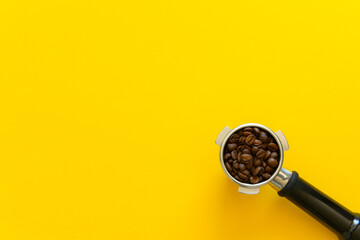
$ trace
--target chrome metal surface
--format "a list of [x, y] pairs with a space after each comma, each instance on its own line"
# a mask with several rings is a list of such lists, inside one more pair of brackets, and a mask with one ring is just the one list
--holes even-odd
[[360, 220], [357, 218], [355, 218], [352, 223], [350, 227], [349, 232], [351, 233], [357, 228], [360, 223]]
[[285, 186], [288, 182], [292, 174], [291, 172], [286, 169], [282, 168], [281, 169], [277, 175], [275, 177], [270, 183], [270, 184], [275, 190], [279, 191], [285, 187]]

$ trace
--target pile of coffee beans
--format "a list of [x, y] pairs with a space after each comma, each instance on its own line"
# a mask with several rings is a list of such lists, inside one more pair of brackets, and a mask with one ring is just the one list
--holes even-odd
[[231, 175], [237, 180], [244, 183], [256, 184], [269, 179], [278, 167], [280, 156], [279, 147], [273, 137], [265, 131], [256, 127], [248, 127], [239, 130], [230, 136], [225, 146], [223, 159], [226, 168]]

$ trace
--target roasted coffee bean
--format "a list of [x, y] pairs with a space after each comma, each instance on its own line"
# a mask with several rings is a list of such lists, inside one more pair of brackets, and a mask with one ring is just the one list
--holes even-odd
[[253, 146], [251, 150], [252, 154], [255, 154], [259, 151], [259, 147], [254, 146], [254, 148]]
[[246, 165], [247, 169], [251, 169], [253, 166], [253, 161], [251, 161], [245, 164]]
[[255, 184], [259, 182], [260, 180], [258, 176], [251, 176], [250, 179], [250, 183]]
[[262, 164], [262, 160], [258, 159], [254, 159], [253, 161], [253, 165], [256, 167], [260, 166]]
[[267, 149], [265, 157], [264, 158], [264, 159], [268, 159], [270, 157], [271, 153], [271, 152], [272, 151], [268, 150]]
[[240, 138], [233, 138], [228, 141], [231, 143], [238, 143], [239, 139]]
[[269, 179], [271, 176], [271, 174], [267, 173], [263, 173], [262, 176], [264, 179]]
[[269, 138], [268, 143], [273, 143], [274, 141], [274, 139], [273, 138]]
[[241, 181], [241, 180], [238, 175], [235, 175], [234, 178], [239, 181]]
[[255, 136], [253, 135], [248, 135], [245, 140], [245, 142], [247, 145], [251, 145], [254, 144], [255, 140]]
[[233, 150], [231, 153], [231, 155], [232, 159], [236, 160], [237, 158], [237, 154], [236, 150]]
[[241, 154], [243, 153], [239, 152], [237, 156], [237, 160], [239, 163], [242, 162], [241, 159]]
[[246, 163], [250, 162], [253, 158], [252, 155], [248, 154], [241, 154], [241, 161], [245, 163]]
[[260, 132], [259, 128], [254, 127], [252, 132], [256, 135], [259, 135], [260, 133]]
[[273, 151], [277, 151], [279, 149], [277, 145], [274, 143], [269, 143], [268, 146], [269, 150]]
[[253, 128], [249, 127], [248, 127], [244, 129], [244, 131], [251, 132], [253, 131]]
[[229, 159], [228, 161], [229, 163], [233, 163], [234, 160], [233, 159]]
[[242, 173], [246, 175], [250, 175], [250, 171], [248, 170], [244, 170]]
[[259, 147], [263, 144], [262, 143], [260, 140], [256, 139], [254, 141], [254, 145], [258, 147]]
[[233, 172], [236, 174], [239, 172], [237, 170], [233, 168]]
[[252, 173], [253, 176], [261, 175], [264, 171], [264, 168], [260, 166], [256, 167]]
[[267, 165], [265, 161], [263, 163], [262, 161], [262, 166], [265, 168]]
[[235, 161], [233, 164], [233, 168], [238, 169], [239, 168], [239, 164]]
[[269, 158], [267, 161], [268, 165], [275, 168], [276, 166], [277, 168], [278, 162], [275, 158], [274, 158]]
[[278, 156], [278, 153], [276, 152], [272, 152], [270, 156], [270, 157], [275, 158], [279, 157]]
[[233, 138], [239, 138], [240, 136], [240, 134], [236, 133], [238, 134], [234, 134], [230, 137]]
[[248, 149], [244, 149], [242, 153], [245, 154], [250, 154], [250, 150]]
[[248, 176], [240, 172], [238, 172], [238, 176], [243, 179], [246, 179], [247, 177]]
[[245, 138], [245, 136], [241, 136], [239, 139], [239, 143], [242, 144], [244, 144], [246, 136]]
[[268, 140], [268, 136], [265, 132], [261, 131], [259, 135], [259, 140], [260, 140], [264, 143], [266, 143]]
[[237, 148], [237, 144], [235, 143], [229, 143], [227, 146], [230, 151], [231, 151]]
[[253, 135], [253, 133], [252, 132], [244, 131], [242, 135], [246, 137], [246, 136]]
[[230, 172], [232, 171], [232, 169], [231, 165], [227, 162], [225, 164], [227, 170]]
[[269, 173], [273, 173], [275, 169], [269, 166], [268, 166], [266, 167], [265, 168], [265, 172]]
[[234, 172], [230, 172], [230, 174], [234, 177], [236, 174]]
[[240, 149], [241, 153], [245, 148], [245, 145], [241, 145]]
[[249, 149], [247, 150], [251, 151], [251, 147], [247, 145], [246, 146], [245, 144], [244, 149]]
[[245, 164], [241, 163], [239, 163], [239, 170], [242, 171], [246, 170], [246, 168]]
[[225, 161], [226, 160], [231, 157], [231, 154], [230, 153], [226, 153], [224, 156]]
[[261, 159], [265, 157], [266, 153], [265, 150], [261, 149], [256, 153], [256, 157]]
[[262, 182], [263, 181], [263, 177], [261, 176], [259, 176], [259, 182]]
[[265, 149], [269, 146], [267, 144], [263, 144], [262, 143], [261, 148]]

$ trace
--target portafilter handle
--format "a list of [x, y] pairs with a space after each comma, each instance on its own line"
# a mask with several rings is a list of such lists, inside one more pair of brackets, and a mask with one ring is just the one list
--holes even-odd
[[340, 204], [301, 178], [296, 171], [291, 172], [283, 168], [270, 184], [278, 191], [278, 195], [286, 198], [315, 218], [334, 232], [340, 239], [351, 240], [360, 240], [360, 215], [350, 211]]

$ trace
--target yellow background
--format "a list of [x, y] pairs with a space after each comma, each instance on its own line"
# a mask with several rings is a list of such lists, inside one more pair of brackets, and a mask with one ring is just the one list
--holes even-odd
[[235, 127], [246, 122], [257, 122], [276, 130], [281, 129], [288, 138], [290, 149], [285, 155], [285, 167], [298, 171], [301, 176], [352, 210], [359, 211], [360, 193], [358, 184], [360, 131], [358, 125], [360, 118], [359, 107], [360, 5], [358, 1], [89, 1], [1, 1], [0, 6], [0, 163], [0, 240], [91, 239], [281, 239], [337, 239], [335, 235], [267, 186], [263, 187], [259, 195], [250, 196], [237, 193], [237, 188], [222, 171], [219, 160], [219, 148], [214, 142], [223, 126]]

